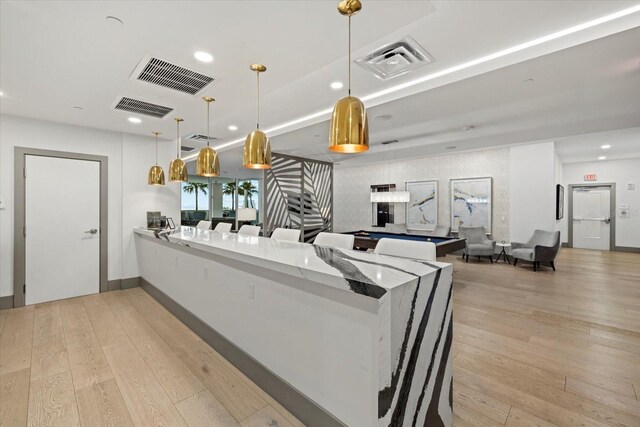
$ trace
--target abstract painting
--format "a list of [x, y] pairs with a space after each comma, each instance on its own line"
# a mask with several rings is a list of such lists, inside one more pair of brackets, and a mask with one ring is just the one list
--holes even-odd
[[556, 220], [559, 220], [563, 218], [564, 214], [564, 188], [562, 185], [558, 184], [556, 186]]
[[489, 177], [485, 178], [452, 179], [450, 182], [450, 193], [451, 199], [450, 203], [451, 221], [451, 227], [452, 231], [457, 232], [460, 226], [480, 226], [485, 227], [487, 233], [491, 233], [492, 219], [492, 178]]
[[433, 230], [437, 224], [438, 202], [438, 181], [416, 181], [416, 182], [406, 182], [406, 189], [410, 194], [410, 199], [406, 209], [406, 226], [408, 230]]

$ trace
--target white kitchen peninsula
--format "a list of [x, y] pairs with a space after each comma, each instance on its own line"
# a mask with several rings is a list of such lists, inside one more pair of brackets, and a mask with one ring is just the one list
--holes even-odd
[[[287, 384], [290, 388], [345, 425], [352, 427], [430, 425], [451, 426], [452, 265], [443, 263], [419, 262], [358, 251], [340, 250], [301, 243], [281, 242], [269, 239], [183, 227], [167, 234], [136, 228], [136, 247], [141, 274], [146, 284], [158, 290], [252, 358], [271, 375]], [[312, 427], [315, 421], [298, 408], [287, 408]], [[248, 374], [257, 383], [270, 391], [261, 379]]]

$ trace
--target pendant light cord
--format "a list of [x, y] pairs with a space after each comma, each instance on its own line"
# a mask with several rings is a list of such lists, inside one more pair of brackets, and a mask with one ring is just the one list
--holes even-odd
[[351, 93], [351, 14], [349, 14], [348, 17], [348, 94], [350, 97]]
[[157, 147], [158, 139], [158, 135], [159, 134], [155, 133], [155, 164], [157, 167], [158, 163], [158, 156], [157, 151], [158, 153]]
[[259, 81], [260, 71], [256, 71], [257, 79], [257, 124], [256, 128], [259, 129], [260, 115], [260, 85]]
[[175, 158], [179, 159], [180, 157], [180, 135], [179, 131], [180, 121], [176, 121], [177, 125], [177, 157]]
[[207, 147], [209, 147], [210, 143], [210, 102], [207, 102]]

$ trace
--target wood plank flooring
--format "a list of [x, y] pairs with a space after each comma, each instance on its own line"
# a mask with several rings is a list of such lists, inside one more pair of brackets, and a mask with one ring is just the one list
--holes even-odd
[[637, 312], [640, 301], [640, 254], [562, 249], [557, 264], [557, 273], [546, 268], [534, 273], [530, 264], [516, 267], [501, 263], [497, 265], [470, 260], [468, 264], [456, 257], [448, 256], [443, 260], [454, 264], [454, 426], [640, 426], [640, 403], [636, 394], [640, 367], [640, 316]]
[[[441, 260], [454, 264], [454, 426], [621, 426], [640, 427], [640, 255], [562, 249], [555, 273], [546, 269], [534, 273], [530, 267], [472, 261], [466, 263], [450, 255]], [[243, 426], [301, 427], [301, 423], [142, 290], [138, 288], [0, 311], [0, 426]]]

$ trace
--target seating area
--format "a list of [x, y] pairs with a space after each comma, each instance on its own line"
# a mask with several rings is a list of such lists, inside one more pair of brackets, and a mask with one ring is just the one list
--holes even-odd
[[308, 0], [302, 1], [0, 0], [0, 427], [640, 427], [640, 0]]
[[519, 260], [531, 262], [533, 266], [533, 270], [539, 269], [542, 263], [548, 263], [555, 272], [555, 260], [560, 250], [560, 231], [551, 232], [540, 230], [535, 230], [533, 235], [529, 241], [525, 243], [511, 242], [512, 252], [512, 256], [514, 259], [514, 267]]

